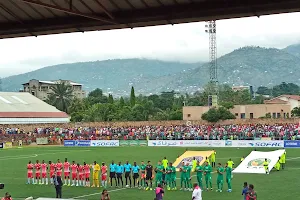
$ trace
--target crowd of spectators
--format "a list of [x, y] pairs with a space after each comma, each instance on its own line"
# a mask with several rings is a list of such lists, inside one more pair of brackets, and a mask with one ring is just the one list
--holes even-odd
[[199, 125], [189, 126], [185, 125], [177, 126], [152, 126], [130, 127], [94, 127], [60, 128], [55, 127], [43, 128], [36, 128], [30, 132], [26, 132], [18, 128], [12, 128], [0, 129], [0, 141], [12, 142], [21, 140], [26, 144], [35, 142], [37, 137], [48, 137], [49, 143], [61, 143], [64, 139], [81, 140], [108, 140], [112, 139], [129, 140], [144, 140], [148, 139], [155, 140], [159, 139], [164, 140], [225, 140], [229, 139], [234, 140], [250, 140], [258, 138], [266, 137], [278, 140], [295, 140], [300, 139], [299, 128], [300, 130], [300, 124], [279, 124], [275, 125], [259, 124], [237, 125], [231, 124], [233, 125], [217, 125], [213, 126], [205, 125]]

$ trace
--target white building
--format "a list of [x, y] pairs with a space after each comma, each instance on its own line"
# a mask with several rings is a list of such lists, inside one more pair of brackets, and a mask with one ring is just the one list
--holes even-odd
[[282, 95], [277, 97], [276, 97], [270, 100], [265, 100], [264, 102], [267, 104], [286, 104], [290, 105], [292, 111], [295, 107], [299, 107], [300, 105], [300, 96], [298, 95]]

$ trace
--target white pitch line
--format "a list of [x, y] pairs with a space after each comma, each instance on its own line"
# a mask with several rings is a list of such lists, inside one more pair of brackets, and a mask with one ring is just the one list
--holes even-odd
[[[16, 159], [31, 158], [37, 157], [43, 155], [50, 155], [57, 154], [57, 152], [53, 152], [51, 153], [32, 154], [22, 155], [15, 156], [11, 156], [1, 157], [0, 160], [12, 160]], [[62, 151], [59, 153], [72, 153], [76, 151], [74, 151]], [[81, 150], [81, 152], [83, 151], [87, 152], [85, 151], [92, 151], [90, 150]]]
[[[79, 196], [78, 196], [70, 198], [71, 199], [75, 199], [85, 197], [97, 195], [103, 193], [101, 192], [97, 192], [99, 193], [95, 193]], [[127, 188], [119, 188], [121, 189], [108, 190], [108, 192], [113, 192], [123, 190]]]
[[295, 160], [300, 159], [300, 157], [292, 157], [290, 158], [285, 159], [287, 160]]

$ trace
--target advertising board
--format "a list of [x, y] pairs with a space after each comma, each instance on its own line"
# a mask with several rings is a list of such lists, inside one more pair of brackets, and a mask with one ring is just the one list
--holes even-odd
[[4, 143], [0, 143], [0, 149], [3, 149], [4, 147]]
[[149, 140], [148, 142], [148, 146], [151, 146], [156, 147], [154, 146], [161, 147], [171, 146], [178, 147], [225, 147], [225, 141], [223, 140]]
[[90, 146], [95, 147], [118, 147], [120, 145], [119, 140], [92, 140], [90, 144]]
[[280, 148], [284, 147], [284, 141], [280, 140], [273, 140], [269, 141], [261, 140], [149, 140], [148, 142], [148, 146], [157, 147], [165, 147], [169, 146], [180, 147], [258, 147], [256, 148], [263, 147], [272, 147], [276, 148], [276, 147]]
[[226, 140], [225, 143], [225, 147], [258, 147], [256, 148], [263, 147], [284, 147], [284, 141], [280, 140], [245, 140]]
[[147, 140], [120, 140], [119, 143], [120, 146], [146, 146], [148, 145]]
[[64, 140], [64, 146], [68, 147], [72, 147], [76, 146], [81, 147], [86, 147], [91, 146], [91, 141], [89, 140]]
[[36, 141], [37, 145], [43, 145], [48, 144], [48, 138], [44, 137], [42, 138], [36, 138]]
[[3, 148], [8, 149], [8, 148], [12, 148], [13, 144], [12, 146], [12, 142], [6, 142], [5, 141], [4, 146]]
[[287, 148], [300, 148], [300, 141], [298, 140], [290, 140], [288, 141], [284, 141], [284, 147]]

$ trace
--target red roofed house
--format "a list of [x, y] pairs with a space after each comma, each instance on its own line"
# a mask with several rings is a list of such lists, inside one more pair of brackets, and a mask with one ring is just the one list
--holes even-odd
[[267, 104], [287, 104], [291, 106], [291, 110], [296, 107], [299, 107], [300, 105], [300, 96], [296, 95], [283, 95], [276, 97], [270, 100], [265, 100], [264, 103]]
[[27, 92], [0, 92], [0, 124], [25, 124], [48, 123], [68, 123], [70, 120], [68, 115], [64, 112], [60, 111], [53, 106], [48, 104]]

